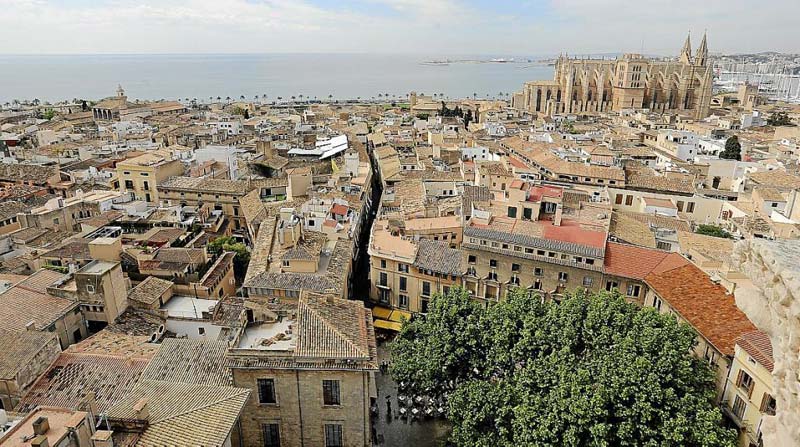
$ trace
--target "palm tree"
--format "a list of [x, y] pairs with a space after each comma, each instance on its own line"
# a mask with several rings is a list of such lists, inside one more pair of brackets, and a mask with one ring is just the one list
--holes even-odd
[[216, 97], [217, 101], [221, 101], [222, 98], [219, 96]]
[[476, 99], [477, 99], [477, 93], [474, 92], [473, 94], [473, 98]]
[[244, 95], [240, 95], [240, 100], [244, 101], [245, 100], [245, 96]]
[[294, 95], [292, 96], [291, 97], [292, 102], [294, 102], [296, 98]]
[[279, 103], [283, 98], [280, 96], [277, 97]]
[[231, 102], [231, 98], [232, 97], [228, 96], [227, 95], [226, 100], [229, 104]]
[[330, 102], [333, 98], [333, 95], [331, 94], [330, 95], [329, 93], [328, 98]]
[[301, 95], [298, 95], [301, 102], [303, 101], [303, 99], [304, 95], [300, 94]]

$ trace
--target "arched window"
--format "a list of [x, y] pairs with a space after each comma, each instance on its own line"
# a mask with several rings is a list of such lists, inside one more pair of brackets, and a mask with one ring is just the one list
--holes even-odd
[[536, 107], [535, 109], [538, 113], [538, 111], [541, 111], [541, 89], [537, 89], [536, 102]]
[[557, 102], [561, 102], [561, 90], [559, 89], [556, 94], [556, 100]]

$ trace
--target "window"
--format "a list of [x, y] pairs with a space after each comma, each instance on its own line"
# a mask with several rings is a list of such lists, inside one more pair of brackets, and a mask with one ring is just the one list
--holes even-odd
[[401, 295], [398, 295], [398, 303], [399, 307], [404, 309], [408, 309], [409, 305], [408, 295], [399, 294]]
[[383, 286], [387, 286], [388, 284], [388, 278], [387, 273], [383, 272], [380, 272], [379, 277], [379, 284]]
[[683, 212], [684, 206], [684, 202], [682, 201], [677, 201], [676, 207], [679, 212]]
[[140, 176], [145, 177], [149, 176], [149, 174], [145, 172], [141, 172], [140, 175]]
[[471, 264], [475, 264], [476, 262], [476, 256], [474, 255], [469, 255], [468, 258], [468, 263]]
[[399, 289], [402, 291], [407, 291], [407, 278], [405, 277], [400, 277], [399, 280]]
[[520, 266], [519, 264], [513, 263], [512, 262], [511, 271], [514, 272], [519, 272], [521, 267]]
[[143, 183], [143, 190], [148, 191], [146, 190], [150, 190], [149, 186], [149, 182], [145, 181]]
[[280, 441], [279, 424], [273, 423], [268, 424], [262, 424], [262, 430], [264, 438], [264, 447], [280, 447]]
[[128, 189], [134, 189], [134, 184], [132, 180], [125, 180], [125, 188]]
[[558, 276], [558, 280], [561, 282], [566, 282], [568, 279], [568, 274], [565, 272], [559, 272]]
[[508, 217], [512, 218], [516, 218], [517, 214], [517, 208], [515, 207], [508, 207]]
[[257, 382], [258, 387], [259, 403], [262, 404], [273, 404], [277, 403], [276, 398], [275, 388], [275, 384], [274, 379], [258, 379]]
[[323, 401], [324, 405], [341, 405], [340, 396], [340, 389], [339, 384], [341, 383], [337, 380], [323, 380]]
[[422, 286], [422, 295], [425, 296], [430, 296], [431, 294], [431, 283], [427, 281], [423, 281]]
[[492, 268], [496, 268], [497, 266], [497, 260], [495, 259], [490, 259], [489, 266]]
[[739, 395], [735, 395], [734, 402], [732, 408], [732, 412], [741, 420], [746, 410], [746, 405], [745, 400], [741, 399]]
[[657, 241], [657, 249], [668, 251], [671, 251], [671, 243], [661, 241]]
[[342, 426], [339, 424], [325, 424], [325, 447], [343, 447]]
[[420, 303], [420, 312], [423, 313], [427, 313], [428, 311], [429, 301], [426, 299], [422, 299]]
[[534, 270], [534, 275], [537, 276], [543, 276], [543, 269], [538, 267], [535, 267]]
[[662, 302], [660, 298], [656, 297], [654, 297], [653, 307], [657, 309], [659, 311], [661, 310]]
[[591, 287], [593, 282], [593, 278], [589, 276], [585, 276], [583, 279], [583, 283], [582, 281], [584, 287]]
[[686, 212], [689, 213], [693, 213], [695, 208], [695, 203], [693, 202], [688, 202], [687, 205]]
[[404, 273], [408, 273], [409, 271], [409, 266], [406, 264], [398, 263], [398, 271]]
[[380, 262], [380, 267], [385, 269], [387, 264], [386, 261], [387, 260], [381, 259]]
[[86, 284], [86, 291], [89, 293], [93, 293], [95, 292], [95, 288], [94, 285], [90, 284]]
[[633, 201], [633, 196], [631, 195], [627, 195], [625, 199], [625, 205], [627, 206], [631, 206]]
[[638, 297], [640, 294], [640, 287], [639, 285], [629, 284], [627, 287], [627, 296]]
[[776, 400], [769, 394], [764, 392], [760, 408], [760, 412], [770, 415], [776, 415]]
[[199, 327], [198, 330], [198, 334], [201, 336], [205, 335], [205, 328], [201, 327]]
[[748, 398], [750, 398], [755, 384], [754, 379], [747, 373], [743, 370], [740, 370], [737, 379], [737, 386], [741, 389], [747, 393]]

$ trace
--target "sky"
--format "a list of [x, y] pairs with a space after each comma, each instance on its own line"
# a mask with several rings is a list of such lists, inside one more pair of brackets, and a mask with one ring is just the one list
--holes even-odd
[[800, 52], [800, 0], [393, 0], [0, 0], [0, 54], [195, 53], [372, 53], [536, 55], [635, 52], [665, 55], [677, 55], [689, 30], [695, 47], [706, 30], [711, 53], [774, 51]]

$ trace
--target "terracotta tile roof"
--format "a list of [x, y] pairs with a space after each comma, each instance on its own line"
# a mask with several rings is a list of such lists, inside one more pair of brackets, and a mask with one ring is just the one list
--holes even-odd
[[59, 279], [65, 276], [58, 273], [46, 270], [42, 270], [29, 278], [15, 285], [0, 295], [0, 328], [17, 331], [24, 331], [27, 323], [34, 322], [35, 328], [41, 330], [46, 328], [52, 323], [78, 307], [77, 302], [45, 293], [45, 288], [55, 282], [54, 278]]
[[768, 335], [761, 331], [754, 331], [740, 336], [735, 343], [740, 346], [746, 353], [771, 372], [773, 371], [774, 365], [773, 353], [771, 341]]
[[[17, 374], [24, 368], [30, 368], [30, 363], [37, 354], [46, 348], [48, 344], [59, 345], [54, 333], [34, 331], [8, 331], [0, 328], [0, 372], [0, 380], [9, 380], [13, 381], [17, 380]], [[53, 352], [53, 358], [60, 349], [56, 348]], [[25, 386], [25, 382], [18, 385]], [[38, 374], [41, 370], [32, 373]], [[28, 379], [32, 380], [35, 376]]]
[[158, 352], [141, 375], [142, 380], [155, 380], [203, 385], [231, 385], [224, 359], [227, 349], [227, 343], [223, 341], [179, 339], [165, 338], [161, 344]]
[[137, 418], [132, 408], [142, 399], [146, 399], [149, 415], [148, 419], [149, 423], [136, 444], [141, 447], [170, 446], [180, 447], [201, 446], [220, 446], [224, 444], [240, 415], [250, 393], [248, 389], [220, 386], [213, 386], [150, 380], [143, 380], [130, 393], [120, 400], [108, 410], [108, 417], [113, 420], [131, 420]]
[[348, 207], [344, 205], [338, 203], [333, 205], [331, 209], [331, 213], [335, 215], [346, 216], [348, 212]]
[[678, 254], [654, 249], [610, 242], [606, 246], [604, 265], [605, 273], [617, 276], [639, 280], [643, 280], [650, 273], [659, 268], [660, 265], [665, 262], [671, 267], [678, 265], [688, 264], [690, 262]]
[[0, 165], [0, 179], [15, 182], [20, 181], [30, 181], [40, 183], [44, 183], [48, 179], [58, 173], [58, 168], [54, 166], [44, 166], [32, 164], [11, 164], [5, 163]]
[[723, 355], [733, 355], [735, 341], [739, 336], [757, 330], [743, 312], [737, 308], [732, 295], [728, 294], [723, 286], [713, 283], [705, 273], [693, 264], [689, 263], [679, 267], [670, 269], [660, 268], [646, 276], [645, 281], [656, 294], [668, 303], [679, 316], [690, 324]]
[[37, 380], [23, 397], [20, 404], [20, 411], [29, 411], [38, 406], [51, 406], [67, 408], [77, 408], [90, 391], [95, 393], [95, 401], [99, 412], [105, 411], [115, 402], [130, 392], [138, 380], [142, 371], [147, 364], [147, 360], [105, 355], [82, 354], [63, 352], [44, 374]]
[[76, 344], [71, 345], [65, 352], [80, 354], [96, 354], [127, 357], [147, 360], [152, 358], [159, 350], [160, 344], [150, 343], [151, 335], [135, 335], [121, 332], [117, 332], [106, 328]]
[[429, 270], [447, 275], [461, 275], [463, 272], [461, 265], [461, 250], [450, 248], [448, 244], [443, 242], [421, 239], [418, 243], [418, 248], [414, 262], [414, 266], [425, 270]]
[[130, 291], [128, 295], [128, 300], [151, 305], [157, 301], [163, 294], [173, 286], [172, 282], [152, 276], [149, 276]]
[[298, 302], [298, 318], [297, 327], [298, 337], [295, 355], [301, 358], [310, 358], [319, 357], [340, 359], [369, 360], [374, 358], [374, 331], [369, 313], [361, 302], [341, 299], [309, 297]]

